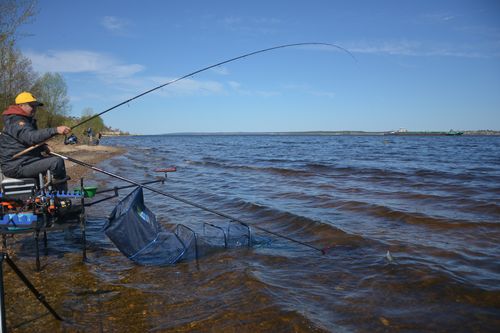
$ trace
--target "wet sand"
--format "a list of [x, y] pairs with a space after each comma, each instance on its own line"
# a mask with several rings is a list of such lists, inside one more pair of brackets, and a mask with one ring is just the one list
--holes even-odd
[[[96, 165], [100, 162], [125, 152], [125, 149], [121, 148], [101, 145], [95, 146], [91, 146], [83, 144], [79, 145], [66, 145], [58, 143], [51, 143], [50, 146], [51, 150], [57, 153], [88, 163], [92, 165]], [[93, 170], [82, 166], [69, 161], [65, 161], [66, 170], [68, 175], [71, 179], [69, 182], [70, 186], [77, 184], [79, 184], [80, 178], [84, 177]]]

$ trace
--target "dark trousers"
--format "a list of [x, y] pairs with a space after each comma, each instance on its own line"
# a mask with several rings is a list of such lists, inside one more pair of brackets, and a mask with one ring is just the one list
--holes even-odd
[[16, 171], [16, 178], [38, 178], [39, 173], [45, 174], [47, 170], [50, 170], [53, 178], [58, 179], [66, 179], [66, 171], [63, 159], [54, 155], [49, 157], [43, 157], [34, 159], [27, 162], [20, 166]]

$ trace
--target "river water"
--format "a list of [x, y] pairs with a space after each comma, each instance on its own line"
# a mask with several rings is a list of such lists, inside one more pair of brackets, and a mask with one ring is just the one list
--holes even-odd
[[[326, 249], [326, 255], [304, 245], [253, 228], [253, 247], [237, 246], [229, 249], [217, 248], [172, 266], [140, 266], [125, 258], [104, 235], [102, 228], [116, 201], [112, 200], [88, 208], [88, 261], [82, 265], [78, 228], [73, 233], [49, 233], [49, 255], [42, 257], [43, 271], [34, 273], [29, 239], [19, 243], [15, 260], [65, 319], [62, 323], [52, 319], [21, 284], [5, 287], [17, 299], [6, 306], [9, 325], [16, 331], [117, 332], [352, 332], [399, 331], [498, 332], [500, 323], [500, 137], [291, 136], [148, 136], [104, 138], [102, 144], [125, 147], [128, 152], [99, 164], [102, 169], [139, 181], [152, 180], [155, 168], [177, 166], [177, 172], [170, 173], [165, 184], [151, 186], [320, 249]], [[204, 222], [226, 227], [228, 220], [145, 190], [145, 202], [166, 229], [172, 230], [176, 224], [184, 224], [202, 235]], [[105, 187], [124, 184], [94, 172], [85, 182]], [[18, 301], [25, 308], [16, 310]]]

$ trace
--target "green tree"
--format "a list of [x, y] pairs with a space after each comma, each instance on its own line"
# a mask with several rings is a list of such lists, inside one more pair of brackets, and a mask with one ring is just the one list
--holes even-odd
[[67, 115], [71, 108], [67, 94], [67, 86], [65, 81], [61, 74], [57, 73], [46, 73], [38, 79], [32, 89], [37, 98], [44, 103], [44, 107], [39, 110], [37, 117], [39, 126], [43, 128], [46, 127], [55, 127], [64, 123]]
[[[75, 130], [76, 134], [81, 139], [81, 135], [86, 138], [86, 129], [91, 128], [94, 134], [94, 136], [101, 132], [105, 131], [106, 127], [101, 117], [100, 116], [95, 118], [94, 118], [85, 123], [81, 125], [79, 130]], [[91, 118], [95, 113], [92, 108], [85, 108], [82, 112], [82, 116], [80, 120], [80, 122], [85, 120]]]
[[21, 35], [18, 30], [20, 26], [30, 21], [34, 17], [37, 0], [1, 0], [0, 3], [0, 111], [5, 109], [8, 105], [12, 104], [16, 95], [22, 91], [26, 90], [30, 90], [36, 77], [36, 73], [33, 71], [30, 60], [22, 55], [20, 51], [16, 49], [16, 41]]
[[[38, 0], [0, 0], [0, 112], [13, 103], [16, 96], [23, 91], [31, 91], [46, 105], [40, 109], [37, 116], [40, 127], [53, 127], [63, 124], [72, 126], [83, 120], [90, 118], [94, 112], [89, 107], [83, 111], [81, 119], [66, 116], [71, 108], [67, 94], [67, 86], [62, 76], [57, 73], [47, 73], [38, 78], [38, 74], [33, 70], [31, 61], [20, 52], [16, 47], [17, 40], [26, 35], [19, 32], [20, 27], [34, 19], [36, 12]], [[106, 129], [101, 117], [96, 117], [81, 127], [86, 129], [90, 126], [96, 134]], [[0, 128], [4, 127], [0, 116]], [[84, 131], [75, 130], [76, 133]]]
[[37, 0], [2, 0], [0, 3], [0, 44], [14, 43], [18, 35], [18, 28], [22, 25], [32, 20], [35, 14], [37, 4]]
[[30, 91], [37, 76], [32, 68], [30, 60], [22, 55], [21, 52], [12, 47], [0, 47], [0, 109], [3, 110], [14, 102], [15, 97], [22, 91]]

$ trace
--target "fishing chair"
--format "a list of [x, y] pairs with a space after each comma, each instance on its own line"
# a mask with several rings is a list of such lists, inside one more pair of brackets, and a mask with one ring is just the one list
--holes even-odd
[[13, 178], [8, 177], [3, 174], [0, 167], [0, 181], [1, 191], [2, 197], [8, 197], [13, 199], [17, 199], [24, 200], [31, 196], [36, 192], [37, 186], [37, 180], [33, 178], [23, 178], [19, 179]]

